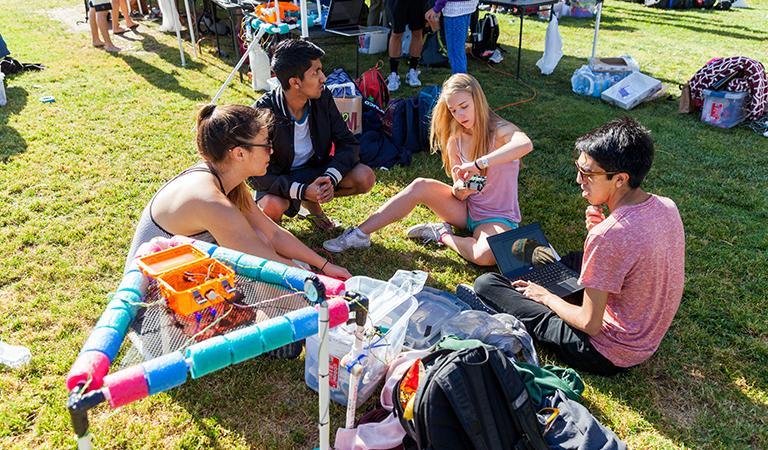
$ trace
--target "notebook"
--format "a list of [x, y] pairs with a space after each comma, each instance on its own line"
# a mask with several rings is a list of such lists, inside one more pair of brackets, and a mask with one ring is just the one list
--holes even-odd
[[[578, 284], [579, 274], [560, 262], [560, 257], [547, 239], [539, 223], [534, 223], [489, 237], [488, 241], [496, 260], [500, 272], [511, 281], [518, 280], [532, 281], [546, 288], [562, 298], [582, 290], [583, 286]], [[556, 261], [535, 268], [530, 260], [530, 254], [527, 258], [519, 242], [513, 251], [513, 245], [520, 239], [526, 238], [550, 248]], [[533, 243], [528, 243], [529, 248], [533, 247]]]
[[377, 26], [359, 26], [361, 10], [362, 10], [363, 0], [332, 0], [325, 25], [325, 31], [344, 36], [358, 36], [370, 32], [380, 32], [386, 28]]

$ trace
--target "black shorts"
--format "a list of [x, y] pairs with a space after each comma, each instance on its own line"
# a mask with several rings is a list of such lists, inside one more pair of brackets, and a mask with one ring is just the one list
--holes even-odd
[[99, 12], [104, 11], [108, 11], [112, 9], [112, 6], [111, 1], [97, 0], [90, 0], [88, 4], [89, 4], [89, 7], [94, 9], [95, 11]]
[[386, 0], [386, 9], [392, 31], [392, 33], [399, 34], [404, 32], [407, 24], [411, 31], [415, 31], [422, 30], [426, 25], [425, 14], [428, 8], [427, 0]]
[[[293, 180], [300, 183], [309, 184], [325, 173], [327, 167], [317, 167], [305, 165], [301, 167], [291, 170], [290, 175]], [[293, 217], [297, 215], [301, 206], [301, 200], [293, 199], [289, 199], [289, 207], [283, 214], [289, 217]], [[255, 197], [256, 202], [269, 193], [265, 190], [270, 186], [260, 186], [256, 183], [255, 187], [257, 191]]]

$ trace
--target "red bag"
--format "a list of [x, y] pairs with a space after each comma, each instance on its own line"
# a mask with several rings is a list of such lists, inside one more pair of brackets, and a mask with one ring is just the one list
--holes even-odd
[[357, 85], [361, 92], [364, 99], [371, 101], [384, 111], [389, 103], [389, 91], [386, 82], [379, 69], [383, 66], [383, 62], [379, 60], [376, 65], [362, 74], [356, 81]]

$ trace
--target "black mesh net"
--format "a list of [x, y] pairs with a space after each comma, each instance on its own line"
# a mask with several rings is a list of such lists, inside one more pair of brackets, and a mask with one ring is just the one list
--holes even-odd
[[[124, 367], [157, 357], [183, 348], [194, 343], [275, 317], [305, 307], [308, 303], [301, 293], [293, 292], [281, 287], [243, 277], [237, 275], [234, 287], [243, 294], [243, 298], [236, 301], [226, 301], [187, 316], [179, 315], [166, 305], [155, 282], [150, 283], [148, 295], [144, 301], [151, 306], [140, 309], [139, 313], [129, 329], [128, 337], [133, 346], [127, 350], [119, 366]], [[301, 350], [301, 343], [295, 343], [279, 350], [276, 355], [284, 357], [297, 357]]]

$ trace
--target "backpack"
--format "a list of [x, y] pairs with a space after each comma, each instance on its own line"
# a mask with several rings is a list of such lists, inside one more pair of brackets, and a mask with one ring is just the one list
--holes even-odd
[[498, 46], [498, 41], [500, 30], [496, 16], [490, 13], [486, 13], [484, 17], [477, 23], [476, 29], [472, 34], [472, 54], [476, 57], [484, 60], [488, 60]]
[[[461, 450], [470, 449], [486, 450], [529, 449], [548, 449], [539, 427], [535, 410], [522, 379], [512, 364], [501, 351], [493, 347], [480, 346], [459, 350], [441, 350], [430, 354], [414, 364], [394, 387], [392, 397], [395, 413], [409, 437], [414, 440], [419, 449]], [[412, 396], [415, 372], [418, 374], [418, 386]], [[404, 418], [406, 410], [413, 413], [410, 421]], [[419, 361], [424, 367], [424, 372], [419, 372]]]
[[419, 115], [419, 121], [418, 125], [419, 131], [419, 144], [421, 149], [430, 149], [429, 134], [432, 112], [438, 100], [441, 89], [439, 86], [433, 85], [422, 88], [418, 95]]
[[375, 66], [365, 72], [358, 78], [356, 82], [362, 94], [364, 100], [368, 100], [377, 106], [382, 110], [386, 109], [389, 103], [389, 91], [386, 82], [384, 78], [379, 70], [383, 64], [380, 60]]
[[382, 130], [385, 134], [397, 148], [412, 153], [417, 152], [421, 150], [419, 134], [419, 100], [417, 96], [407, 98], [401, 98], [393, 99], [388, 106], [382, 119]]
[[421, 55], [420, 64], [427, 67], [450, 67], [449, 59], [447, 55], [447, 51], [441, 31], [435, 32], [428, 32], [425, 37]]

